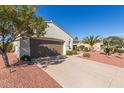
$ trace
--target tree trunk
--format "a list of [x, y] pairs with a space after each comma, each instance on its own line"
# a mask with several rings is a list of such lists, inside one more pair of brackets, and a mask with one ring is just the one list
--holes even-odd
[[7, 54], [6, 52], [3, 52], [2, 55], [3, 60], [6, 67], [10, 67], [10, 66]]
[[95, 47], [91, 46], [91, 52], [94, 52], [94, 48]]

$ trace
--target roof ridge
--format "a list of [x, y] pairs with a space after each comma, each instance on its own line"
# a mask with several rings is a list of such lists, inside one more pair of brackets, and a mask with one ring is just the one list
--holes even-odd
[[65, 31], [59, 26], [54, 22], [51, 20], [45, 22], [52, 23], [55, 25], [67, 34], [73, 39], [73, 38], [69, 33]]

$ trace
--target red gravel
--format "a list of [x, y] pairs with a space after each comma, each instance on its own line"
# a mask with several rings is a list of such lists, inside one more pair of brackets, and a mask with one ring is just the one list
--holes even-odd
[[[124, 68], [124, 54], [120, 55], [120, 56], [117, 54], [112, 54], [114, 55], [107, 56], [104, 54], [102, 54], [98, 52], [94, 52], [90, 53], [91, 55], [91, 57], [89, 58], [85, 58], [88, 59], [93, 60], [98, 62], [107, 64], [112, 65], [119, 67]], [[84, 57], [83, 56], [83, 58], [84, 58]]]
[[[3, 64], [1, 56], [0, 57], [0, 87], [5, 88], [61, 88], [61, 87], [57, 82], [41, 69], [39, 68], [35, 65], [24, 65], [13, 67], [11, 69], [12, 72], [10, 74], [9, 69], [4, 68], [4, 64]], [[12, 64], [16, 62], [17, 62], [17, 61], [14, 55], [10, 54], [8, 54], [9, 56], [10, 63]]]

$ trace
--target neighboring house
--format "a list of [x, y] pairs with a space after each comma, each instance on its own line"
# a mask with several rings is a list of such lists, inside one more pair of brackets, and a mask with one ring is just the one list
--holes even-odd
[[101, 42], [97, 43], [94, 45], [94, 50], [97, 51], [103, 51], [103, 47], [102, 49], [103, 43]]
[[80, 42], [79, 40], [75, 40], [75, 37], [73, 40], [73, 49], [74, 51]]
[[72, 50], [73, 46], [73, 39], [70, 35], [60, 28], [55, 24], [51, 21], [47, 21], [47, 23], [48, 27], [45, 29], [46, 33], [45, 36], [39, 38], [35, 37], [33, 38], [22, 38], [18, 41], [16, 41], [13, 43], [15, 48], [14, 47], [15, 51], [14, 54], [19, 58], [23, 55], [28, 55], [32, 57], [33, 59], [33, 57], [48, 56], [62, 55], [65, 55], [67, 50]]
[[[86, 44], [80, 41], [74, 41], [73, 44], [73, 46], [81, 46], [82, 45], [89, 48], [92, 47], [88, 44]], [[100, 47], [104, 44], [101, 42], [99, 43], [97, 43], [93, 46], [95, 51], [101, 51], [102, 49], [102, 47]]]

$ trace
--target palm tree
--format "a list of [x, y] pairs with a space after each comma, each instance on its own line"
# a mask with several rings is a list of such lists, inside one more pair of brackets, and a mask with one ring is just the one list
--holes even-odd
[[90, 37], [87, 36], [84, 40], [83, 38], [83, 42], [86, 44], [89, 44], [91, 47], [91, 51], [93, 51], [93, 46], [97, 43], [101, 41], [100, 37], [98, 36], [88, 36]]

